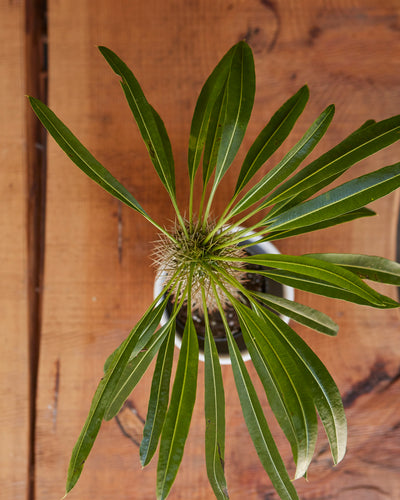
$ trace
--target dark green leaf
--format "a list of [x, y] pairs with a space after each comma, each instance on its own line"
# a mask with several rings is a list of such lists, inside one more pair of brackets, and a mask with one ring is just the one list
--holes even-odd
[[231, 332], [227, 332], [227, 337], [233, 372], [238, 393], [244, 417], [252, 440], [260, 460], [274, 487], [282, 500], [299, 500], [296, 491], [289, 477], [281, 457], [271, 434], [256, 392], [250, 378], [239, 350]]
[[148, 329], [149, 325], [154, 323], [158, 309], [153, 304], [133, 329], [130, 334], [113, 356], [109, 366], [104, 376], [101, 380], [94, 395], [88, 416], [80, 435], [74, 447], [69, 465], [66, 488], [67, 493], [71, 490], [79, 479], [81, 472], [99, 431], [101, 423], [110, 404], [116, 388], [134, 349], [144, 329]]
[[307, 254], [308, 256], [330, 262], [343, 267], [354, 273], [363, 279], [367, 279], [378, 282], [400, 286], [400, 264], [382, 257], [353, 254], [345, 254], [329, 253], [327, 254]]
[[192, 318], [189, 315], [185, 328], [170, 402], [161, 436], [157, 474], [157, 499], [162, 500], [166, 498], [174, 481], [180, 465], [189, 428], [196, 395], [199, 347], [196, 333]]
[[[341, 267], [331, 263], [310, 257], [304, 256], [295, 256], [279, 254], [261, 254], [257, 255], [249, 256], [241, 259], [246, 262], [289, 272], [289, 276], [302, 276], [305, 282], [309, 279], [313, 284], [331, 285], [335, 288], [344, 290], [349, 292], [372, 306], [384, 308], [391, 307], [398, 307], [397, 303], [391, 299], [380, 294], [371, 288], [353, 273]], [[258, 274], [273, 276], [271, 271], [257, 270]]]
[[216, 100], [220, 93], [226, 81], [231, 62], [232, 56], [236, 46], [229, 50], [221, 60], [208, 78], [202, 89], [197, 102], [193, 116], [190, 133], [188, 157], [189, 174], [190, 182], [193, 183], [196, 172], [199, 165], [201, 156], [203, 149], [209, 124], [210, 115]]
[[235, 190], [235, 194], [240, 192], [272, 154], [277, 150], [287, 137], [304, 109], [309, 97], [309, 91], [307, 86], [303, 86], [300, 90], [287, 101], [283, 105], [273, 116], [264, 129], [262, 130], [249, 150], [242, 165]]
[[295, 462], [297, 466], [295, 479], [305, 475], [312, 459], [317, 437], [317, 420], [314, 405], [307, 386], [301, 382], [301, 375], [291, 357], [288, 357], [274, 337], [274, 333], [264, 318], [238, 302], [234, 304], [240, 320], [241, 328], [245, 342], [251, 356], [253, 363], [262, 382], [272, 409], [280, 425], [291, 445]]
[[257, 298], [272, 309], [283, 315], [291, 318], [297, 322], [326, 335], [335, 336], [338, 331], [338, 326], [330, 317], [319, 311], [309, 307], [287, 299], [273, 295], [259, 292], [261, 293], [256, 293]]
[[263, 222], [269, 225], [270, 231], [295, 229], [319, 223], [342, 215], [358, 209], [375, 200], [388, 194], [400, 186], [400, 162], [352, 180], [314, 198], [289, 209], [271, 220], [268, 220], [268, 216]]
[[110, 399], [110, 403], [104, 417], [105, 420], [109, 420], [118, 414], [122, 406], [144, 374], [160, 347], [166, 337], [171, 331], [175, 331], [175, 323], [170, 321], [152, 335], [150, 340], [141, 351], [136, 354], [127, 364], [118, 382]]
[[206, 140], [204, 149], [203, 166], [203, 185], [206, 186], [214, 171], [217, 163], [219, 149], [221, 145], [221, 140], [226, 112], [226, 103], [227, 87], [225, 84], [220, 94], [214, 104], [210, 117]]
[[106, 47], [99, 47], [100, 51], [114, 72], [122, 78], [121, 84], [130, 107], [148, 151], [152, 162], [163, 184], [174, 201], [175, 199], [175, 177], [171, 151], [168, 137], [161, 119], [148, 102], [137, 80], [130, 69], [116, 54]]
[[236, 47], [233, 55], [227, 82], [226, 99], [226, 111], [222, 129], [220, 145], [218, 152], [214, 182], [212, 192], [213, 193], [235, 157], [244, 136], [253, 106], [255, 90], [255, 79], [254, 62], [252, 52], [249, 46], [244, 42], [240, 42]]
[[302, 138], [272, 170], [265, 175], [258, 183], [249, 190], [234, 208], [231, 212], [232, 216], [237, 214], [244, 210], [265, 196], [281, 182], [289, 176], [311, 152], [323, 136], [329, 126], [334, 114], [334, 107], [332, 104], [321, 114], [308, 130]]
[[307, 384], [313, 395], [313, 399], [323, 424], [330, 444], [333, 460], [335, 465], [343, 459], [346, 450], [347, 436], [347, 426], [346, 419], [340, 394], [334, 381], [321, 361], [300, 337], [279, 317], [264, 308], [262, 311], [264, 317], [273, 329], [274, 333], [286, 342], [286, 347], [291, 356], [295, 355], [297, 359], [299, 368], [302, 372], [302, 377], [303, 383]]
[[216, 347], [206, 313], [205, 318], [206, 331], [204, 349], [204, 356], [205, 366], [204, 370], [205, 378], [205, 418], [206, 422], [205, 435], [205, 453], [207, 474], [215, 495], [218, 500], [227, 500], [228, 496], [224, 470], [225, 430], [225, 403], [222, 374]]
[[339, 144], [301, 170], [277, 189], [266, 201], [263, 206], [275, 204], [292, 198], [280, 211], [307, 199], [321, 189], [331, 183], [349, 168], [359, 161], [386, 147], [400, 139], [400, 115], [368, 126], [362, 126]]
[[143, 467], [149, 463], [156, 450], [164, 422], [169, 399], [169, 392], [170, 382], [173, 360], [174, 347], [175, 325], [173, 322], [170, 330], [159, 351], [153, 377], [147, 415], [143, 433], [143, 438], [140, 447], [140, 459]]
[[364, 217], [373, 216], [377, 214], [375, 212], [363, 206], [362, 208], [349, 212], [334, 218], [325, 220], [316, 224], [312, 224], [292, 230], [273, 231], [266, 237], [261, 240], [263, 241], [271, 241], [286, 238], [319, 230], [331, 227]]
[[87, 175], [104, 189], [116, 198], [131, 208], [140, 213], [149, 220], [151, 220], [149, 215], [143, 209], [129, 191], [116, 180], [105, 167], [101, 165], [81, 143], [76, 137], [63, 123], [47, 106], [37, 99], [31, 97], [29, 98], [32, 108], [41, 122], [59, 145], [73, 162]]

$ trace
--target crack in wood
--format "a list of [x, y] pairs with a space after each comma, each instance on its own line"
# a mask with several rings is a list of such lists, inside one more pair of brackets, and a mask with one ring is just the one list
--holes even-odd
[[140, 447], [145, 421], [140, 415], [131, 401], [127, 400], [118, 414], [115, 418], [117, 424], [123, 435], [134, 443], [138, 447]]
[[353, 385], [353, 387], [343, 396], [343, 404], [345, 408], [351, 407], [360, 396], [374, 392], [383, 382], [389, 382], [385, 386], [383, 390], [387, 389], [391, 385], [400, 378], [400, 370], [393, 376], [388, 374], [385, 368], [385, 363], [381, 361], [377, 361], [371, 368], [369, 375], [362, 380]]

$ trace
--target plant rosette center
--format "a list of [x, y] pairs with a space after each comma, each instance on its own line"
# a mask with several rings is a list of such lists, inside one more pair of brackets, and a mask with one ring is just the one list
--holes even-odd
[[[237, 315], [225, 291], [244, 303], [249, 302], [234, 284], [235, 280], [248, 291], [268, 294], [294, 301], [294, 289], [253, 272], [263, 267], [235, 261], [235, 266], [224, 258], [243, 258], [250, 255], [265, 254], [279, 254], [278, 248], [270, 242], [257, 242], [260, 238], [255, 236], [253, 231], [240, 227], [224, 228], [225, 233], [220, 237], [221, 231], [207, 241], [207, 236], [212, 233], [215, 225], [209, 225], [205, 228], [196, 224], [186, 235], [180, 230], [175, 232], [177, 244], [162, 236], [156, 243], [154, 254], [154, 261], [157, 271], [154, 287], [154, 297], [159, 296], [166, 284], [173, 276], [177, 275], [178, 289], [183, 290], [190, 285], [192, 290], [191, 311], [199, 343], [199, 360], [204, 362], [204, 348], [205, 330], [204, 311], [202, 299], [202, 287], [207, 301], [207, 309], [211, 328], [221, 364], [231, 364], [224, 326], [213, 289], [213, 282], [217, 280], [223, 285], [214, 287], [218, 294], [218, 300], [223, 304], [224, 314], [245, 362], [251, 359], [245, 344]], [[180, 349], [187, 316], [187, 301], [177, 314], [175, 344]], [[172, 293], [161, 321], [161, 325], [166, 324], [171, 316], [175, 302], [182, 300], [183, 291], [178, 295]], [[247, 239], [239, 244], [229, 242], [238, 231], [245, 231]], [[281, 314], [282, 319], [288, 324], [290, 318]]]

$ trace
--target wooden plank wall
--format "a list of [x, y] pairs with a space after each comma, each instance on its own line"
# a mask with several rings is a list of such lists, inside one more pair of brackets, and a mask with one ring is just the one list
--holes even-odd
[[[330, 147], [369, 118], [381, 119], [400, 112], [400, 6], [398, 0], [206, 0], [200, 1], [48, 0], [49, 104], [107, 168], [131, 190], [146, 210], [161, 224], [171, 225], [172, 210], [152, 168], [116, 78], [96, 49], [96, 45], [107, 45], [119, 54], [134, 70], [149, 99], [166, 123], [175, 155], [181, 207], [186, 203], [186, 149], [192, 111], [203, 81], [226, 50], [240, 39], [246, 38], [254, 51], [257, 76], [256, 104], [244, 143], [245, 149], [279, 105], [305, 83], [311, 87], [311, 99], [301, 120], [277, 159], [296, 142], [319, 113], [332, 101], [338, 106], [334, 121], [318, 153]], [[83, 424], [106, 357], [128, 333], [151, 299], [153, 273], [149, 253], [157, 236], [150, 225], [102, 191], [76, 169], [51, 140], [47, 152], [47, 180], [45, 270], [36, 414], [34, 487], [30, 499], [47, 500], [62, 498], [70, 453]], [[400, 424], [400, 372], [399, 311], [376, 311], [297, 293], [298, 300], [328, 312], [341, 326], [338, 339], [327, 338], [298, 329], [332, 371], [345, 400], [349, 424], [349, 448], [344, 462], [332, 470], [326, 440], [322, 434], [308, 480], [296, 481], [301, 499], [375, 500], [400, 498]], [[12, 500], [28, 498], [29, 436], [29, 352], [27, 282], [27, 171], [23, 95], [25, 91], [24, 7], [20, 1], [0, 0], [0, 60], [2, 74], [0, 100], [1, 154], [2, 161], [0, 228], [1, 232], [0, 291], [6, 340], [0, 346], [3, 361], [1, 365], [1, 431], [0, 467], [3, 488], [0, 497]], [[141, 471], [137, 443], [142, 429], [151, 377], [148, 373], [119, 417], [103, 426], [79, 482], [68, 498], [113, 500], [117, 498], [147, 500], [155, 497], [155, 462]], [[394, 194], [373, 204], [379, 217], [279, 243], [280, 251], [297, 254], [317, 251], [360, 252], [395, 258], [399, 195]], [[258, 462], [242, 418], [230, 368], [225, 366], [223, 372], [227, 398], [227, 433], [226, 472], [231, 499], [263, 500], [277, 498]], [[205, 472], [203, 445], [203, 369], [200, 365], [198, 397], [184, 459], [170, 499], [212, 499]], [[357, 175], [399, 160], [400, 148], [396, 145], [355, 167]], [[223, 207], [234, 186], [239, 161], [224, 182], [215, 205], [216, 213]], [[270, 424], [291, 472], [290, 451], [273, 419]]]
[[30, 423], [29, 414], [30, 408], [28, 302], [27, 207], [27, 164], [25, 119], [26, 115], [25, 89], [25, 36], [24, 7], [22, 2], [10, 2], [4, 0], [0, 2], [0, 143], [0, 161], [1, 165], [0, 184], [0, 312], [1, 322], [0, 363], [0, 466], [1, 498], [22, 500], [27, 498], [29, 486]]

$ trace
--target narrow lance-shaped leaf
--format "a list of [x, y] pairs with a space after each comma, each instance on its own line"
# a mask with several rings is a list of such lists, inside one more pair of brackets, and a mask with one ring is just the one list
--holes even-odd
[[205, 364], [204, 372], [205, 376], [205, 418], [206, 422], [205, 435], [205, 451], [207, 474], [215, 495], [218, 500], [227, 500], [228, 496], [224, 470], [225, 430], [225, 401], [221, 368], [215, 343], [210, 327], [206, 308], [204, 308], [205, 330], [204, 358]]
[[[300, 275], [314, 279], [322, 283], [324, 282], [338, 288], [349, 292], [376, 307], [399, 307], [397, 303], [391, 299], [380, 294], [371, 288], [353, 273], [341, 267], [331, 263], [305, 256], [295, 256], [280, 254], [260, 254], [258, 255], [248, 256], [242, 259], [245, 262], [286, 271], [293, 275]], [[270, 270], [265, 271], [261, 269], [256, 272], [260, 274], [270, 275]]]
[[149, 153], [152, 162], [163, 184], [167, 190], [172, 200], [175, 201], [175, 181], [174, 166], [170, 150], [170, 146], [168, 137], [161, 119], [148, 102], [137, 80], [132, 72], [128, 67], [114, 52], [107, 48], [102, 46], [98, 48], [114, 72], [122, 78], [121, 84], [130, 107], [141, 134]]
[[159, 351], [153, 377], [146, 420], [143, 432], [143, 438], [140, 447], [140, 460], [143, 467], [149, 463], [156, 450], [164, 423], [168, 405], [169, 395], [170, 380], [173, 362], [175, 323], [172, 323], [170, 329], [164, 342]]
[[256, 392], [249, 376], [237, 345], [230, 331], [228, 329], [227, 337], [233, 372], [236, 385], [244, 417], [252, 440], [260, 460], [274, 487], [282, 500], [298, 500], [298, 496], [294, 487], [290, 479], [278, 450], [271, 434]]
[[335, 109], [333, 105], [331, 105], [324, 110], [307, 131], [302, 138], [285, 156], [277, 165], [273, 168], [254, 186], [249, 190], [231, 211], [232, 216], [241, 212], [267, 195], [284, 180], [293, 173], [303, 160], [307, 157], [322, 138], [329, 126], [333, 117]]
[[129, 360], [135, 346], [143, 330], [153, 324], [155, 331], [158, 323], [154, 324], [158, 314], [158, 308], [153, 303], [152, 305], [131, 332], [129, 336], [117, 350], [116, 355], [112, 357], [109, 367], [104, 376], [101, 380], [94, 395], [88, 416], [80, 435], [74, 447], [69, 465], [66, 488], [67, 493], [71, 490], [79, 479], [81, 472], [99, 431], [104, 416], [109, 406], [116, 387], [125, 368]]
[[174, 327], [174, 321], [170, 321], [153, 334], [149, 342], [145, 346], [134, 358], [129, 360], [111, 396], [109, 406], [104, 417], [105, 420], [110, 420], [118, 414], [122, 406], [146, 371], [161, 345], [166, 337]]
[[220, 94], [225, 83], [231, 62], [232, 56], [236, 46], [229, 50], [221, 60], [208, 78], [201, 91], [197, 101], [193, 116], [190, 133], [188, 156], [189, 178], [192, 185], [199, 165], [201, 156], [206, 138], [211, 110], [213, 109], [216, 100]]
[[320, 254], [316, 253], [314, 254], [306, 254], [308, 256], [330, 262], [345, 268], [354, 273], [363, 279], [367, 279], [378, 282], [400, 286], [400, 263], [378, 256], [372, 256], [353, 254], [344, 254], [330, 253]]
[[297, 466], [295, 479], [305, 475], [312, 459], [315, 448], [317, 436], [317, 420], [314, 405], [307, 386], [301, 382], [301, 375], [292, 359], [280, 349], [280, 346], [273, 337], [274, 333], [262, 317], [238, 302], [234, 302], [235, 308], [238, 314], [244, 339], [252, 359], [253, 363], [262, 382], [272, 409], [280, 425], [291, 445], [295, 462]]
[[290, 230], [273, 231], [261, 240], [263, 241], [272, 241], [290, 237], [315, 231], [324, 229], [362, 218], [376, 215], [375, 212], [365, 207], [363, 207], [352, 211], [314, 224], [305, 225], [306, 226]]
[[309, 91], [307, 86], [303, 86], [302, 88], [281, 106], [258, 136], [250, 148], [245, 158], [239, 174], [237, 184], [235, 190], [235, 194], [241, 191], [243, 188], [268, 159], [280, 146], [288, 136], [294, 125], [304, 109], [309, 97]]
[[335, 465], [343, 459], [346, 450], [347, 438], [347, 424], [342, 401], [337, 386], [322, 362], [300, 337], [280, 318], [266, 309], [262, 309], [262, 313], [265, 318], [274, 329], [275, 334], [283, 340], [282, 347], [286, 346], [288, 353], [295, 356], [298, 362], [297, 364], [302, 373], [302, 379], [309, 387], [313, 395], [313, 399], [323, 424], [330, 444], [333, 460]]
[[119, 200], [151, 221], [150, 217], [143, 209], [137, 201], [127, 189], [115, 179], [112, 175], [103, 165], [98, 162], [76, 137], [53, 112], [47, 106], [37, 99], [30, 97], [29, 99], [33, 110], [42, 123], [61, 148], [76, 165], [87, 175], [109, 193]]
[[363, 126], [351, 134], [339, 144], [305, 167], [275, 190], [263, 204], [264, 207], [291, 199], [295, 200], [283, 204], [279, 211], [286, 209], [307, 199], [321, 189], [330, 184], [353, 165], [361, 160], [386, 147], [400, 139], [400, 115], [367, 126]]
[[211, 198], [216, 188], [232, 162], [239, 148], [244, 136], [251, 113], [254, 101], [255, 87], [255, 79], [254, 62], [252, 52], [249, 46], [244, 42], [240, 42], [236, 47], [232, 59], [227, 83], [226, 110], [222, 131], [220, 146], [218, 153], [215, 175]]
[[166, 498], [173, 484], [181, 462], [192, 415], [196, 394], [199, 346], [193, 321], [189, 314], [185, 327], [170, 403], [161, 436], [157, 474], [157, 499], [162, 500]]
[[203, 186], [206, 186], [215, 169], [218, 157], [219, 149], [221, 145], [221, 140], [226, 113], [226, 109], [227, 85], [225, 84], [215, 102], [210, 116], [204, 150], [203, 163]]
[[[332, 284], [314, 277], [312, 277], [291, 271], [273, 270], [267, 271], [257, 271], [257, 272], [277, 282], [297, 289], [324, 296], [376, 308], [390, 308], [399, 307], [399, 304], [389, 297], [380, 294], [382, 303], [378, 304], [370, 301], [337, 285]], [[358, 276], [353, 275], [355, 279]]]
[[327, 315], [317, 310], [299, 303], [278, 296], [265, 293], [257, 292], [256, 297], [272, 309], [285, 316], [289, 317], [299, 323], [321, 333], [331, 336], [336, 336], [339, 326]]
[[319, 223], [358, 209], [371, 202], [390, 193], [400, 186], [400, 163], [396, 163], [360, 177], [352, 180], [314, 198], [290, 209], [274, 218], [272, 220], [264, 219], [264, 223], [269, 224], [268, 228], [272, 231], [297, 229], [305, 226]]

